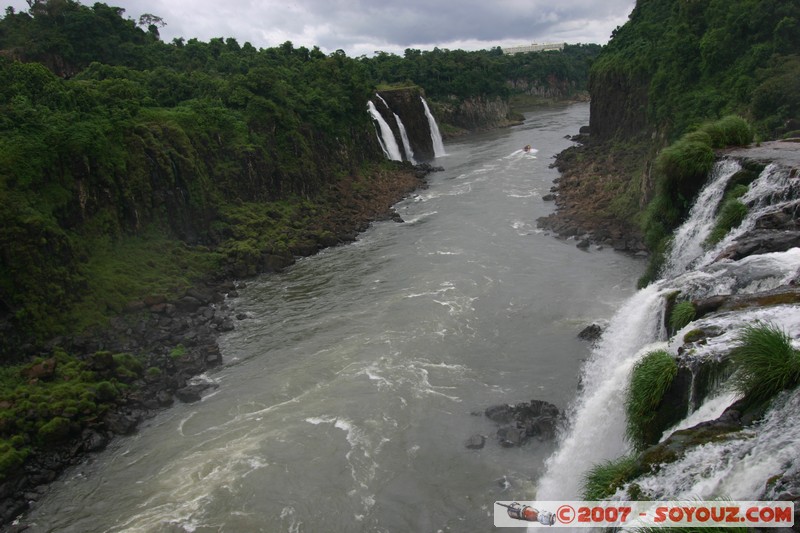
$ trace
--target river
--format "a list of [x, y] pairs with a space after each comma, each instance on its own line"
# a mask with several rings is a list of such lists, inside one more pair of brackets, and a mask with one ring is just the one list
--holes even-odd
[[[644, 261], [606, 249], [585, 251], [537, 230], [535, 220], [554, 208], [542, 200], [558, 173], [548, 166], [590, 116], [588, 103], [530, 110], [523, 125], [446, 142], [446, 155], [434, 161], [446, 170], [429, 175], [429, 185], [395, 206], [405, 223], [377, 222], [356, 241], [301, 260], [285, 272], [252, 279], [230, 304], [248, 316], [220, 340], [225, 365], [206, 376], [219, 386], [199, 403], [177, 405], [143, 424], [134, 436], [116, 439], [105, 451], [67, 472], [34, 507], [25, 521], [33, 531], [81, 532], [126, 531], [210, 532], [491, 531], [494, 500], [529, 499], [554, 445], [534, 441], [521, 448], [503, 449], [492, 437], [496, 425], [475, 413], [495, 404], [543, 399], [565, 409], [576, 393], [581, 362], [589, 355], [590, 346], [575, 335], [586, 325], [609, 318], [633, 292]], [[491, 436], [482, 450], [466, 449], [464, 439], [476, 433]], [[528, 143], [538, 150], [534, 157], [519, 150]]]

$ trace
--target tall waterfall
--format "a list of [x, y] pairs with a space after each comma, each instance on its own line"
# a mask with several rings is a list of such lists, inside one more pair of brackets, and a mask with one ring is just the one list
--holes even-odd
[[402, 156], [400, 150], [393, 133], [390, 127], [379, 112], [372, 101], [368, 101], [368, 110], [373, 119], [378, 123], [380, 130], [378, 137], [381, 146], [387, 158], [398, 161], [402, 161]]
[[421, 100], [424, 107], [425, 113], [429, 123], [434, 150], [435, 157], [445, 156], [446, 154], [443, 143], [442, 137], [435, 119], [432, 114], [424, 98], [420, 97]]
[[[741, 327], [758, 322], [772, 323], [790, 334], [797, 349], [800, 330], [800, 305], [788, 304], [733, 310], [709, 315], [692, 322], [668, 340], [663, 329], [664, 297], [677, 291], [693, 299], [719, 295], [755, 294], [787, 286], [796, 280], [800, 266], [800, 248], [748, 256], [738, 260], [718, 260], [721, 251], [730, 246], [736, 237], [753, 228], [764, 214], [800, 205], [797, 179], [791, 179], [789, 169], [772, 165], [766, 167], [741, 199], [750, 208], [745, 220], [711, 251], [701, 247], [713, 225], [715, 213], [729, 178], [739, 170], [738, 162], [724, 161], [718, 163], [690, 214], [689, 220], [676, 233], [664, 278], [637, 292], [616, 314], [582, 370], [583, 387], [568, 414], [569, 423], [560, 436], [558, 448], [546, 463], [546, 470], [537, 487], [536, 500], [565, 500], [581, 498], [583, 477], [592, 466], [621, 457], [632, 450], [624, 435], [626, 423], [623, 405], [630, 371], [637, 360], [652, 349], [664, 349], [677, 357], [685, 335], [692, 328], [720, 332], [680, 355], [686, 361], [719, 360], [736, 344]], [[653, 499], [776, 499], [780, 490], [800, 490], [800, 389], [782, 393], [759, 423], [728, 438], [691, 449], [680, 460], [662, 465], [657, 472], [634, 480], [644, 496]], [[677, 428], [684, 428], [718, 417], [736, 398], [723, 382]], [[622, 499], [634, 499], [624, 486], [615, 497]], [[789, 474], [775, 483], [766, 482], [785, 472]]]
[[607, 330], [582, 371], [583, 393], [568, 415], [571, 424], [566, 434], [561, 437], [558, 451], [547, 461], [547, 472], [540, 482], [536, 497], [540, 500], [574, 500], [580, 491], [583, 473], [596, 463], [618, 457], [628, 447], [624, 440], [625, 416], [620, 398], [625, 389], [629, 372], [642, 353], [653, 342], [662, 337], [662, 294], [658, 286], [653, 285], [636, 293], [613, 317]]
[[405, 127], [402, 121], [399, 116], [395, 113], [393, 113], [399, 130], [401, 135], [401, 138], [406, 156], [407, 160], [415, 164], [414, 154], [410, 144], [407, 132]]

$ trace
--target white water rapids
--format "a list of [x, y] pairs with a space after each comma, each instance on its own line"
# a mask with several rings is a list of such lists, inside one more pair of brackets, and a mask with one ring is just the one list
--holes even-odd
[[[772, 289], [796, 280], [800, 266], [800, 249], [750, 256], [737, 261], [716, 259], [735, 239], [754, 227], [757, 219], [766, 213], [783, 208], [797, 198], [796, 184], [788, 169], [769, 164], [741, 200], [751, 207], [747, 218], [713, 249], [707, 250], [703, 243], [713, 227], [716, 211], [728, 181], [740, 168], [737, 162], [724, 160], [717, 164], [708, 183], [699, 195], [686, 223], [677, 230], [663, 278], [638, 292], [618, 311], [583, 370], [583, 390], [573, 405], [568, 426], [561, 437], [558, 450], [548, 459], [546, 471], [538, 484], [535, 500], [580, 499], [584, 475], [594, 465], [623, 456], [631, 450], [624, 438], [625, 417], [623, 407], [629, 373], [634, 363], [647, 352], [659, 347], [677, 355], [685, 333], [696, 328], [719, 328], [723, 333], [693, 348], [690, 358], [720, 358], [733, 347], [742, 327], [756, 323], [772, 324], [789, 333], [796, 347], [800, 347], [800, 305], [784, 305], [722, 313], [692, 322], [668, 340], [662, 327], [664, 298], [676, 291], [693, 298], [732, 294], [751, 294]], [[777, 400], [762, 422], [734, 438], [698, 447], [676, 462], [662, 466], [658, 473], [635, 480], [646, 496], [653, 499], [702, 499], [723, 498], [748, 500], [776, 498], [777, 494], [767, 491], [767, 482], [772, 476], [800, 470], [800, 396], [796, 391], [787, 393]], [[717, 417], [738, 398], [723, 384], [673, 430], [682, 429]], [[631, 499], [623, 489], [617, 498]]]

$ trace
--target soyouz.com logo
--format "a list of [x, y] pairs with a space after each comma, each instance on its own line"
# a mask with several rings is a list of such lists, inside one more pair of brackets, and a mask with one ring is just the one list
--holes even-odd
[[792, 527], [794, 523], [794, 502], [788, 501], [769, 502], [765, 501], [629, 501], [625, 502], [605, 501], [496, 501], [494, 507], [494, 526], [499, 527], [616, 527], [629, 526], [652, 527], [679, 527], [683, 526], [702, 527], [738, 526], [766, 528], [771, 527]]

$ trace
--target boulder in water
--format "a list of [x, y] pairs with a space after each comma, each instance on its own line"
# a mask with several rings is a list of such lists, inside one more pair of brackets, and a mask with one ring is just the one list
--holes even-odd
[[498, 443], [504, 447], [513, 447], [522, 446], [533, 438], [542, 441], [549, 440], [555, 437], [557, 426], [561, 416], [557, 407], [549, 402], [538, 400], [534, 400], [513, 405], [503, 404], [489, 407], [484, 412], [485, 416], [501, 426], [496, 433]]
[[484, 435], [474, 434], [465, 441], [465, 447], [469, 449], [481, 449], [485, 446], [486, 438]]
[[603, 330], [601, 326], [597, 324], [591, 324], [579, 332], [578, 335], [579, 338], [586, 341], [593, 342], [599, 340], [603, 332]]

